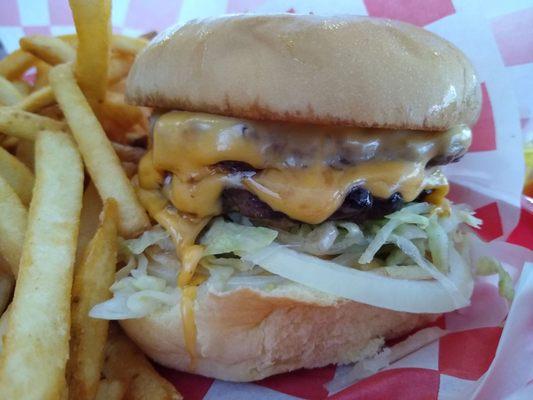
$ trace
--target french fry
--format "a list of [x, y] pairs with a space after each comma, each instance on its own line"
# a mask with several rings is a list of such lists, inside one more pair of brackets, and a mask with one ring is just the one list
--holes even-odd
[[19, 102], [24, 98], [15, 85], [5, 78], [0, 76], [0, 104], [7, 105], [11, 105], [15, 104]]
[[112, 37], [112, 45], [113, 49], [119, 52], [135, 56], [148, 44], [148, 40], [142, 38], [138, 38], [122, 35], [114, 34]]
[[20, 47], [24, 50], [49, 64], [54, 65], [62, 63], [71, 62], [75, 60], [76, 54], [75, 50], [68, 44], [64, 41], [55, 37], [37, 35], [20, 38]]
[[116, 202], [112, 199], [108, 199], [104, 206], [102, 223], [86, 249], [84, 257], [75, 270], [72, 292], [72, 321], [70, 347], [70, 357], [68, 365], [69, 387], [69, 398], [73, 400], [92, 400], [96, 394], [104, 361], [104, 353], [107, 336], [109, 321], [89, 317], [89, 312], [93, 306], [108, 299], [111, 295], [109, 288], [113, 283], [116, 269], [117, 257], [117, 209]]
[[48, 86], [43, 86], [45, 87], [40, 88], [18, 102], [15, 106], [18, 109], [30, 112], [34, 112], [39, 110], [54, 103], [55, 99], [52, 89]]
[[50, 73], [50, 81], [57, 100], [69, 124], [73, 135], [77, 142], [89, 173], [97, 188], [100, 195], [104, 201], [109, 198], [113, 198], [117, 200], [119, 211], [119, 231], [122, 236], [131, 237], [143, 231], [149, 224], [147, 214], [139, 202], [132, 186], [121, 166], [120, 161], [107, 137], [75, 80], [71, 65], [67, 64], [56, 66]]
[[29, 82], [23, 79], [15, 79], [17, 80], [12, 80], [11, 82], [22, 96], [24, 97], [30, 94], [32, 87]]
[[15, 137], [11, 136], [3, 136], [2, 139], [1, 143], [1, 147], [5, 148], [6, 149], [10, 149], [13, 147], [17, 146], [19, 139]]
[[97, 393], [93, 400], [120, 400], [124, 398], [126, 393], [127, 387], [122, 381], [114, 380], [102, 379], [99, 384]]
[[108, 77], [108, 83], [110, 86], [118, 82], [127, 76], [134, 58], [130, 56], [119, 56], [121, 55], [111, 58], [109, 66]]
[[15, 79], [19, 77], [32, 66], [33, 66], [36, 60], [31, 54], [19, 49], [15, 51], [8, 55], [0, 61], [0, 75], [8, 79]]
[[103, 207], [102, 202], [96, 188], [92, 182], [90, 182], [85, 190], [83, 198], [80, 220], [80, 228], [78, 238], [77, 252], [76, 259], [76, 264], [79, 264], [87, 246], [98, 229], [99, 223], [99, 217]]
[[158, 374], [140, 350], [121, 332], [117, 329], [111, 329], [106, 350], [106, 361], [103, 372], [106, 379], [118, 380], [127, 383], [128, 388], [126, 398], [133, 400], [146, 400], [150, 399], [169, 400], [173, 400], [182, 399], [182, 397], [172, 384], [167, 381]]
[[0, 315], [4, 312], [11, 298], [12, 293], [14, 285], [14, 278], [11, 271], [0, 271]]
[[15, 281], [13, 274], [9, 271], [5, 272], [6, 271], [0, 271], [0, 315], [5, 311], [11, 299]]
[[7, 308], [0, 317], [0, 356], [1, 356], [3, 349], [3, 343], [6, 332], [7, 332], [8, 322], [11, 307], [9, 305]]
[[75, 67], [75, 74], [79, 85], [95, 111], [98, 105], [105, 99], [110, 51], [111, 23], [110, 24], [111, 12], [111, 0], [90, 1], [82, 0], [71, 0], [69, 1], [75, 23], [78, 40], [77, 53]]
[[64, 41], [74, 48], [77, 48], [78, 44], [78, 38], [77, 34], [73, 33], [71, 34], [65, 34], [57, 36], [60, 39]]
[[108, 90], [111, 92], [124, 94], [126, 90], [126, 79], [122, 79], [113, 84], [114, 85], [109, 86]]
[[24, 399], [55, 400], [64, 396], [66, 390], [65, 371], [69, 348], [70, 308], [70, 294], [83, 185], [83, 169], [80, 157], [74, 142], [68, 134], [57, 132], [41, 132], [36, 140], [36, 181], [28, 218], [28, 227], [25, 238], [17, 282], [0, 364], [0, 385], [4, 399]]
[[123, 102], [114, 101], [110, 100], [106, 100], [100, 110], [102, 117], [113, 122], [118, 125], [121, 131], [127, 131], [134, 125], [142, 122], [144, 115], [140, 108], [126, 104]]
[[16, 150], [15, 154], [18, 159], [23, 163], [32, 171], [34, 170], [34, 141], [20, 139], [17, 144]]
[[9, 152], [2, 148], [0, 148], [0, 174], [12, 188], [18, 196], [24, 205], [29, 205], [33, 189], [34, 179], [33, 175], [30, 169]]
[[63, 122], [10, 107], [0, 107], [0, 132], [11, 136], [34, 141], [36, 138], [38, 132], [43, 130], [60, 131], [67, 131], [67, 125]]
[[34, 90], [37, 90], [49, 84], [48, 78], [48, 74], [49, 72], [52, 67], [51, 65], [41, 60], [37, 59], [35, 65], [36, 69], [36, 78], [34, 86]]
[[8, 263], [14, 276], [17, 276], [20, 259], [22, 253], [23, 243], [26, 231], [27, 223], [27, 211], [19, 198], [11, 187], [4, 178], [0, 175], [0, 254]]

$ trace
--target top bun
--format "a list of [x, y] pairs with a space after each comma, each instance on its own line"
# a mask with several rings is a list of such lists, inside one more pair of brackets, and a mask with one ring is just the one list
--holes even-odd
[[168, 29], [157, 36], [135, 61], [127, 81], [127, 99], [135, 104], [163, 108], [204, 112], [251, 119], [405, 129], [444, 130], [460, 124], [472, 125], [478, 117], [481, 103], [480, 87], [472, 65], [460, 50], [445, 40], [423, 29], [404, 23], [389, 20], [355, 16], [324, 17], [312, 15], [281, 14], [277, 15], [232, 15], [212, 19], [194, 20]]

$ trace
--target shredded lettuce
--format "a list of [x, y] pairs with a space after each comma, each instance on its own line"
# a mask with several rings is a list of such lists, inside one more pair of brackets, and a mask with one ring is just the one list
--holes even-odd
[[438, 268], [442, 272], [446, 273], [448, 270], [449, 239], [446, 232], [438, 222], [438, 218], [436, 214], [433, 214], [429, 219], [429, 223], [426, 230], [428, 239], [428, 247], [430, 251], [434, 266]]
[[161, 245], [164, 240], [169, 238], [169, 234], [160, 226], [156, 226], [156, 227], [150, 230], [144, 232], [139, 238], [127, 240], [123, 242], [124, 247], [131, 253], [135, 255], [139, 255], [143, 253], [147, 248], [153, 245], [157, 244]]
[[168, 234], [159, 226], [145, 232], [139, 238], [122, 241], [119, 257], [126, 263], [115, 275], [115, 282], [110, 289], [113, 294], [112, 298], [93, 307], [89, 314], [92, 318], [97, 318], [114, 320], [138, 318], [148, 315], [163, 306], [175, 304], [179, 301], [180, 292], [176, 285], [176, 279], [179, 268], [179, 263], [177, 259], [174, 247], [171, 243]]
[[387, 216], [388, 222], [380, 229], [378, 231], [364, 252], [359, 259], [359, 263], [364, 264], [370, 263], [380, 249], [382, 247], [386, 244], [391, 234], [402, 224], [416, 224], [422, 229], [427, 227], [429, 223], [428, 217], [420, 215], [420, 214], [429, 212], [430, 206], [426, 203], [417, 203], [406, 207], [401, 210]]
[[244, 251], [254, 251], [267, 246], [273, 242], [277, 236], [277, 231], [262, 227], [255, 227], [245, 226], [230, 222], [226, 222], [221, 218], [217, 218], [202, 239], [201, 243], [206, 246], [204, 253], [205, 256], [217, 254], [222, 254], [231, 253], [238, 254]]
[[289, 245], [293, 249], [317, 256], [328, 255], [334, 255], [342, 253], [354, 245], [366, 245], [367, 241], [361, 229], [357, 224], [350, 222], [326, 222], [315, 227], [309, 225], [303, 224], [290, 232], [279, 230], [277, 239], [280, 243]]
[[[451, 205], [449, 212], [440, 212], [435, 206], [425, 203], [413, 203], [383, 218], [359, 224], [343, 221], [330, 221], [318, 225], [300, 224], [288, 230], [274, 229], [253, 226], [250, 220], [238, 215], [230, 216], [230, 221], [217, 217], [199, 241], [205, 248], [198, 270], [209, 277], [206, 284], [214, 290], [222, 292], [242, 287], [271, 290], [290, 284], [318, 291], [334, 298], [342, 297], [389, 309], [413, 312], [442, 312], [468, 305], [472, 287], [472, 279], [462, 244], [466, 237], [460, 233], [461, 223], [476, 227], [481, 223], [466, 207]], [[176, 287], [176, 279], [180, 266], [174, 247], [167, 233], [161, 227], [155, 227], [136, 239], [122, 241], [120, 259], [124, 266], [116, 273], [116, 282], [111, 288], [113, 298], [94, 307], [91, 316], [109, 319], [140, 318], [163, 307], [171, 306], [179, 301], [180, 289]], [[500, 291], [506, 296], [512, 296], [512, 283], [504, 270], [492, 265], [478, 268], [481, 273], [500, 273]]]
[[476, 274], [483, 276], [498, 274], [499, 278], [498, 282], [499, 294], [510, 302], [514, 299], [514, 291], [513, 282], [511, 277], [508, 272], [504, 269], [501, 263], [492, 257], [483, 256], [477, 261], [476, 270]]

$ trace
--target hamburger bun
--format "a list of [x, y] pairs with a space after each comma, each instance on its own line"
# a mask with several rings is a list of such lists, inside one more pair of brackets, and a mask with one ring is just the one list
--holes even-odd
[[379, 350], [382, 340], [400, 336], [435, 319], [437, 315], [423, 314], [413, 314], [382, 309], [351, 301], [337, 300], [325, 297], [296, 285], [282, 292], [264, 292], [244, 288], [222, 293], [213, 292], [204, 283], [199, 289], [194, 311], [197, 329], [196, 368], [191, 368], [191, 361], [184, 343], [183, 327], [179, 305], [156, 312], [147, 317], [121, 321], [122, 327], [147, 355], [164, 366], [224, 380], [241, 382], [258, 380], [272, 375], [297, 369], [321, 367], [331, 364], [343, 364], [353, 362], [373, 355]]
[[322, 17], [311, 15], [280, 14], [267, 16], [235, 15], [212, 19], [196, 20], [162, 31], [138, 57], [131, 70], [127, 84], [127, 99], [134, 104], [162, 108], [204, 112], [250, 119], [422, 130], [445, 130], [460, 124], [471, 125], [478, 117], [481, 101], [480, 88], [472, 65], [460, 50], [447, 41], [423, 29], [404, 23], [389, 20], [355, 16]]

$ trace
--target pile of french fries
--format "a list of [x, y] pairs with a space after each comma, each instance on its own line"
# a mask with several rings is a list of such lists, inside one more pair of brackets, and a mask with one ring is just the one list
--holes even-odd
[[146, 44], [146, 40], [111, 34], [111, 1], [70, 0], [77, 34], [58, 37], [33, 36], [20, 39], [20, 48], [0, 61], [0, 399], [177, 399], [182, 398], [172, 385], [159, 376], [150, 363], [131, 341], [125, 337], [118, 327], [89, 317], [88, 312], [95, 304], [108, 300], [116, 269], [118, 237], [132, 238], [143, 232], [150, 224], [147, 214], [139, 202], [129, 179], [145, 149], [135, 145], [147, 139], [147, 111], [124, 103], [125, 78], [136, 55]]

